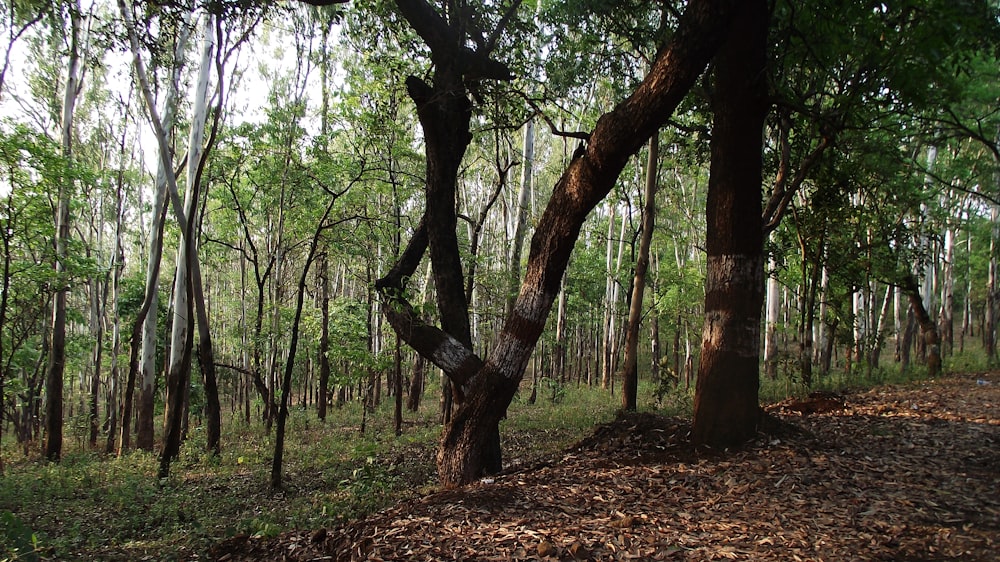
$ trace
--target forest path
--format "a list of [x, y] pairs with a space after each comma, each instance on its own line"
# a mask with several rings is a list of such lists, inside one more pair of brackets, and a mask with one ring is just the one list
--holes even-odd
[[835, 396], [820, 395], [806, 401], [787, 401], [768, 407], [770, 431], [744, 450], [726, 453], [693, 449], [687, 442], [688, 422], [646, 414], [629, 415], [596, 429], [593, 435], [551, 462], [483, 481], [460, 491], [444, 491], [401, 504], [340, 529], [290, 533], [274, 539], [232, 538], [212, 550], [218, 560], [801, 560], [996, 561], [1000, 547], [1000, 373], [956, 376]]

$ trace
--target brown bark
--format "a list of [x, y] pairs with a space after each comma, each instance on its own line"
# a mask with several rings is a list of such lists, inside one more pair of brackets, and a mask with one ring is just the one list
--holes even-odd
[[[60, 285], [53, 297], [49, 362], [45, 379], [46, 402], [45, 409], [45, 426], [46, 430], [45, 457], [52, 462], [60, 460], [62, 449], [63, 423], [63, 379], [66, 361], [67, 279], [61, 279], [56, 282]], [[62, 112], [62, 155], [68, 162], [72, 161], [73, 120], [76, 101], [79, 91], [79, 71], [80, 59], [79, 44], [82, 17], [77, 0], [70, 12], [69, 58]], [[70, 234], [70, 217], [69, 200], [75, 180], [67, 173], [61, 180], [54, 214], [54, 222], [56, 227], [55, 250], [55, 271], [59, 274], [64, 274], [66, 270], [67, 246]]]
[[325, 421], [327, 412], [328, 394], [328, 389], [331, 371], [328, 357], [329, 347], [329, 311], [330, 289], [327, 254], [324, 252], [320, 257], [318, 274], [320, 282], [321, 304], [321, 335], [319, 345], [319, 354], [320, 370], [318, 396], [318, 417], [321, 421]]
[[412, 372], [407, 399], [407, 409], [412, 412], [418, 411], [424, 383], [426, 361], [423, 356], [417, 355], [414, 362]]
[[924, 304], [919, 291], [919, 285], [915, 277], [911, 274], [904, 279], [901, 288], [908, 298], [917, 323], [921, 330], [921, 338], [926, 354], [926, 363], [929, 377], [935, 377], [940, 373], [941, 363], [940, 339], [937, 325], [930, 316]]
[[[629, 97], [600, 119], [587, 144], [580, 148], [556, 186], [532, 239], [526, 271], [519, 294], [487, 362], [478, 358], [464, 342], [468, 320], [458, 318], [460, 308], [464, 313], [465, 296], [451, 287], [456, 279], [437, 279], [461, 271], [446, 268], [456, 256], [442, 256], [455, 232], [443, 233], [441, 221], [453, 213], [454, 199], [443, 201], [439, 191], [428, 186], [428, 208], [422, 224], [394, 268], [378, 285], [384, 299], [389, 301], [383, 310], [401, 338], [438, 366], [464, 390], [464, 396], [443, 436], [438, 455], [439, 478], [446, 487], [463, 485], [500, 469], [498, 426], [524, 374], [525, 367], [559, 290], [560, 282], [584, 220], [594, 206], [607, 195], [630, 156], [669, 118], [714, 54], [728, 32], [733, 0], [696, 0], [690, 3], [671, 41], [655, 60], [648, 75]], [[440, 308], [443, 330], [424, 324], [401, 297], [402, 279], [412, 274], [426, 246], [430, 245]], [[407, 84], [417, 100], [422, 123], [450, 99], [467, 124], [463, 102], [448, 92], [429, 110], [428, 85], [412, 79]], [[437, 73], [444, 67], [435, 45], [440, 43], [440, 33], [447, 33], [447, 24], [424, 30], [409, 14], [407, 18], [434, 51]], [[429, 184], [444, 167], [432, 168], [431, 160], [441, 156], [431, 145], [440, 121], [426, 131]], [[468, 144], [466, 129], [451, 142]], [[423, 1], [399, 2], [400, 8], [414, 4], [427, 5]], [[451, 209], [431, 209], [440, 204]], [[760, 233], [759, 211], [756, 226]]]
[[762, 128], [768, 109], [765, 75], [768, 8], [764, 0], [750, 0], [740, 4], [732, 33], [716, 57], [713, 131], [711, 145], [711, 162], [707, 204], [707, 266], [704, 332], [694, 405], [692, 439], [697, 443], [721, 447], [741, 444], [755, 435], [760, 416], [758, 400], [760, 339], [760, 320], [764, 290], [763, 257], [763, 231], [761, 222]]

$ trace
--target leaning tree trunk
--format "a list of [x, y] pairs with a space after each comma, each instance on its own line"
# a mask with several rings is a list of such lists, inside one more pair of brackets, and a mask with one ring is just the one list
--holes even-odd
[[[171, 157], [169, 153], [158, 160], [152, 211], [150, 215], [150, 237], [146, 267], [146, 297], [149, 301], [146, 313], [135, 321], [141, 324], [141, 351], [139, 367], [141, 373], [138, 406], [136, 448], [152, 452], [154, 445], [154, 419], [156, 384], [156, 354], [158, 342], [159, 276], [163, 245], [163, 223], [165, 216], [158, 210], [165, 208], [167, 199], [168, 174], [173, 174]], [[189, 35], [188, 15], [185, 15], [184, 24], [180, 26], [170, 77], [165, 94], [162, 127], [167, 136], [167, 147], [171, 144], [176, 111], [180, 76]], [[129, 446], [131, 422], [130, 417], [123, 417], [121, 448], [127, 450]], [[132, 396], [132, 382], [126, 388], [126, 396]], [[131, 400], [126, 400], [127, 409], [131, 408]]]
[[289, 345], [281, 383], [281, 395], [276, 422], [275, 444], [270, 477], [270, 487], [276, 490], [282, 488], [282, 470], [286, 422], [288, 415], [289, 396], [291, 392], [291, 381], [300, 332], [300, 324], [309, 270], [315, 258], [318, 244], [323, 230], [329, 227], [326, 223], [337, 197], [332, 197], [314, 232], [298, 283], [297, 288], [296, 306], [289, 339]]
[[[63, 380], [66, 358], [66, 335], [68, 279], [58, 279], [59, 286], [53, 298], [49, 358], [45, 382], [46, 397], [45, 416], [46, 437], [45, 456], [49, 461], [57, 461], [61, 458], [63, 427]], [[81, 30], [81, 20], [80, 1], [76, 0], [70, 12], [71, 23], [69, 47], [69, 57], [62, 111], [62, 154], [68, 164], [73, 161], [73, 126], [75, 106], [80, 87], [79, 68], [80, 64], [79, 41]], [[66, 173], [60, 181], [55, 212], [56, 237], [55, 242], [55, 271], [60, 277], [66, 273], [67, 248], [70, 234], [69, 200], [73, 191], [74, 180], [71, 173]]]
[[639, 251], [636, 262], [626, 337], [622, 393], [622, 410], [635, 411], [637, 407], [638, 377], [638, 345], [646, 277], [649, 264], [650, 247], [655, 223], [657, 180], [659, 153], [658, 147], [659, 135], [655, 133], [650, 140], [644, 194], [645, 199], [642, 220], [642, 230]]
[[740, 5], [733, 30], [716, 58], [716, 93], [713, 101], [714, 117], [707, 205], [707, 262], [704, 335], [695, 396], [692, 438], [694, 442], [720, 447], [741, 444], [754, 436], [760, 417], [758, 400], [759, 374], [760, 321], [764, 287], [762, 254], [763, 240], [761, 219], [762, 129], [768, 110], [765, 72], [768, 10], [764, 0], [748, 0]]
[[[376, 284], [387, 303], [383, 310], [400, 337], [447, 373], [465, 394], [444, 433], [438, 453], [439, 478], [445, 487], [461, 486], [499, 468], [498, 424], [524, 375], [526, 366], [554, 302], [571, 253], [587, 215], [608, 194], [631, 155], [667, 120], [702, 72], [729, 31], [734, 0], [694, 0], [690, 2], [672, 38], [654, 62], [648, 75], [630, 96], [600, 118], [586, 145], [580, 147], [556, 186], [532, 238], [526, 271], [514, 306], [498, 336], [486, 363], [449, 331], [423, 323], [413, 307], [403, 297], [404, 278], [411, 278], [428, 246], [427, 225], [432, 222], [432, 205], [454, 206], [454, 201], [428, 200], [428, 208], [423, 221], [396, 265]], [[458, 45], [464, 56], [474, 62], [484, 62], [481, 54], [465, 50], [466, 41], [451, 41], [455, 32], [425, 3], [418, 0], [397, 0], [397, 5], [413, 10], [406, 17], [435, 52], [435, 46]], [[494, 70], [485, 76], [502, 79], [494, 66], [477, 71]], [[432, 145], [428, 142], [428, 159], [432, 160]]]
[[[203, 149], [204, 131], [207, 115], [207, 95], [213, 47], [212, 16], [205, 15], [202, 54], [195, 91], [188, 145], [188, 161], [183, 217], [188, 222], [177, 254], [174, 294], [173, 320], [171, 334], [166, 406], [164, 416], [167, 421], [162, 455], [167, 462], [176, 457], [182, 436], [180, 420], [183, 416], [192, 367], [190, 349], [193, 344], [191, 330], [195, 319], [188, 315], [198, 313], [198, 324], [200, 335], [199, 352], [207, 355], [202, 366], [211, 370], [211, 388], [206, 387], [210, 405], [215, 415], [209, 417], [208, 447], [217, 452], [219, 447], [218, 405], [217, 392], [214, 386], [214, 363], [204, 304], [197, 253], [197, 213], [199, 172]], [[213, 405], [211, 391], [215, 391]]]

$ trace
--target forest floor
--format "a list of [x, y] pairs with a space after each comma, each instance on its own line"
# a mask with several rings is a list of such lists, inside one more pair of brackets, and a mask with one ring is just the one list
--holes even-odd
[[769, 406], [767, 430], [750, 446], [738, 451], [699, 450], [689, 445], [689, 424], [685, 420], [644, 413], [624, 416], [596, 428], [592, 436], [550, 459], [515, 469], [460, 490], [433, 492], [336, 528], [297, 531], [269, 538], [234, 537], [217, 544], [210, 553], [217, 560], [788, 560], [996, 561], [1000, 550], [1000, 373], [955, 376], [838, 395], [820, 394], [807, 399], [791, 399]]

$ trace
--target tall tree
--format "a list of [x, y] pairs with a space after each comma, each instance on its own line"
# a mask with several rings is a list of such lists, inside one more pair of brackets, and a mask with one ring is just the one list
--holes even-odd
[[761, 218], [763, 125], [769, 109], [765, 69], [768, 27], [768, 8], [765, 0], [748, 0], [741, 3], [734, 21], [733, 29], [716, 58], [712, 98], [713, 123], [707, 209], [707, 262], [704, 335], [695, 396], [692, 438], [696, 443], [724, 446], [742, 443], [755, 434], [760, 415], [758, 400], [759, 374], [760, 318], [764, 289]]
[[[68, 4], [69, 29], [67, 73], [65, 82], [61, 120], [61, 140], [62, 154], [68, 165], [59, 186], [55, 210], [55, 269], [57, 273], [66, 274], [67, 248], [70, 236], [70, 199], [74, 191], [75, 179], [70, 171], [73, 160], [74, 115], [77, 98], [82, 87], [81, 64], [81, 39], [83, 15], [79, 0]], [[66, 345], [67, 297], [69, 291], [68, 278], [58, 279], [59, 287], [54, 296], [52, 310], [49, 363], [46, 374], [46, 398], [45, 419], [46, 433], [45, 456], [51, 461], [59, 461], [62, 452], [63, 410], [63, 382], [66, 360]]]
[[[154, 444], [154, 419], [157, 371], [156, 360], [159, 338], [157, 331], [159, 304], [159, 276], [163, 247], [164, 218], [166, 213], [169, 177], [174, 174], [172, 151], [158, 158], [149, 230], [149, 242], [146, 266], [146, 296], [141, 313], [136, 319], [136, 325], [141, 327], [141, 353], [138, 367], [141, 374], [138, 403], [136, 445], [139, 449], [152, 451]], [[156, 147], [158, 151], [171, 147], [177, 106], [181, 72], [183, 68], [190, 31], [189, 20], [191, 11], [187, 11], [179, 27], [164, 97], [162, 115], [162, 127], [167, 137], [166, 142]], [[122, 423], [121, 450], [127, 450], [129, 446], [131, 425], [132, 390], [135, 376], [130, 363], [130, 371], [126, 384], [126, 397]], [[133, 336], [131, 346], [133, 350], [138, 349], [139, 343]]]

